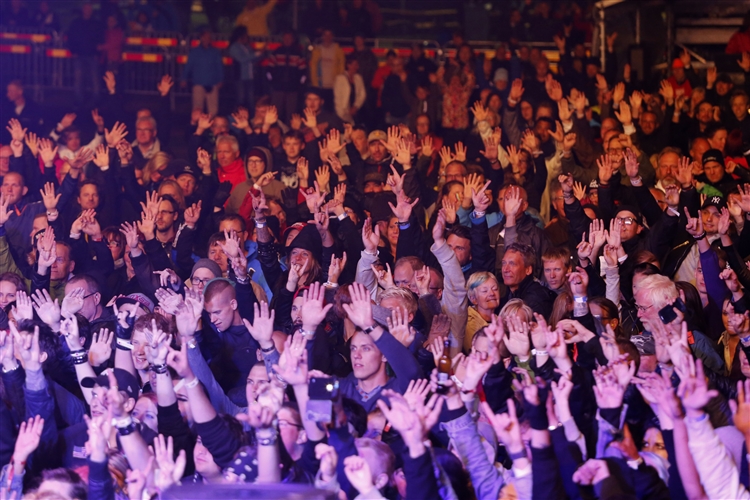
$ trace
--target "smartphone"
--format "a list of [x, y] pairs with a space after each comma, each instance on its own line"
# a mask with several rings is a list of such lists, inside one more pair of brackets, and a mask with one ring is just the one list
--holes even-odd
[[686, 309], [683, 301], [678, 297], [673, 304], [669, 304], [662, 308], [658, 313], [659, 317], [664, 324], [668, 324], [672, 322], [677, 319], [677, 310], [684, 314]]

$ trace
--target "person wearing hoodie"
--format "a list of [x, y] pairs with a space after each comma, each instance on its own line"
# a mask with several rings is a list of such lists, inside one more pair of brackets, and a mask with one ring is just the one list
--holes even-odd
[[282, 195], [285, 188], [284, 184], [274, 177], [272, 158], [270, 151], [266, 148], [260, 147], [255, 147], [248, 152], [246, 160], [246, 180], [234, 186], [227, 204], [226, 209], [226, 213], [238, 213], [238, 212], [247, 193], [253, 187], [263, 191], [267, 199], [282, 200]]

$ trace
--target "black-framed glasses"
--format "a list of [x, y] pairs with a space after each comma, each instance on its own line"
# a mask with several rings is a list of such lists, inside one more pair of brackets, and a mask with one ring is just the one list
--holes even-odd
[[205, 285], [214, 278], [209, 278], [203, 279], [194, 277], [192, 278], [191, 279], [191, 283], [195, 286], [201, 285]]

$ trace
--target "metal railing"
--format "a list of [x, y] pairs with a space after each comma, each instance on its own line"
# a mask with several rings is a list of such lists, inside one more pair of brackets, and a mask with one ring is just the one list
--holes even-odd
[[[44, 91], [50, 89], [72, 90], [74, 86], [74, 66], [75, 56], [67, 49], [65, 36], [61, 33], [33, 28], [0, 27], [0, 66], [7, 81], [16, 77], [22, 80], [27, 88], [32, 89], [33, 98], [41, 103], [44, 99]], [[178, 86], [190, 50], [200, 44], [197, 35], [186, 36], [175, 32], [150, 32], [146, 33], [127, 33], [123, 48], [122, 61], [116, 65], [118, 91], [144, 95], [157, 95], [157, 82], [165, 75], [171, 76], [175, 82], [173, 93], [179, 96], [189, 95], [190, 89]], [[366, 40], [366, 44], [380, 60], [384, 61], [388, 50], [394, 50], [399, 56], [408, 57], [415, 42], [420, 44], [429, 58], [453, 57], [455, 49], [442, 47], [436, 40], [418, 40], [403, 38], [375, 38]], [[236, 72], [233, 61], [229, 55], [229, 39], [227, 35], [213, 34], [213, 45], [222, 52], [226, 80], [235, 80]], [[259, 55], [268, 54], [280, 45], [280, 37], [251, 38], [250, 44]], [[499, 42], [470, 42], [476, 52], [492, 58]], [[555, 47], [552, 43], [528, 42], [529, 46], [540, 47], [553, 64], [560, 58]], [[346, 54], [353, 50], [353, 39], [338, 39]], [[314, 41], [306, 41], [307, 49], [312, 50]], [[103, 64], [101, 70], [102, 76], [106, 68]]]

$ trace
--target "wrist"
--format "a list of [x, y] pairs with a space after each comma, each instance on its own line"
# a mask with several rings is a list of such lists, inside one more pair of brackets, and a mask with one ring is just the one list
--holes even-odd
[[409, 454], [410, 458], [414, 459], [420, 457], [425, 453], [426, 449], [424, 444], [420, 439], [419, 441], [415, 441], [407, 444], [409, 450]]

